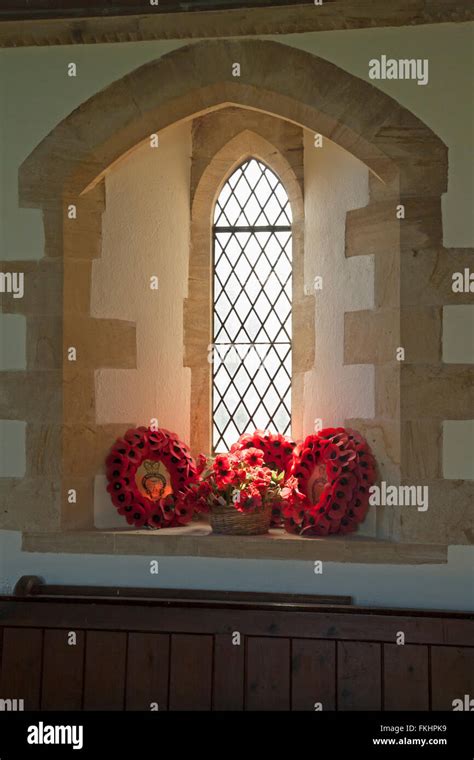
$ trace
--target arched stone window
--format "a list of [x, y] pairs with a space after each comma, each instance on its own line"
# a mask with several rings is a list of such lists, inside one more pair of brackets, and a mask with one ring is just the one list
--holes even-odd
[[[271, 116], [233, 107], [207, 115], [196, 121], [193, 130], [193, 166], [191, 174], [191, 236], [188, 295], [184, 305], [184, 364], [191, 369], [191, 446], [194, 453], [226, 450], [243, 431], [262, 427], [302, 436], [304, 374], [314, 365], [314, 297], [303, 292], [304, 259], [303, 156], [301, 129]], [[250, 279], [252, 255], [260, 266], [255, 277]], [[230, 287], [236, 306], [233, 310], [225, 293]], [[273, 273], [271, 262], [278, 267]], [[242, 186], [242, 192], [232, 192]]]
[[261, 161], [250, 157], [234, 170], [221, 189], [214, 210], [213, 243], [213, 354], [212, 392], [213, 450], [227, 451], [240, 434], [258, 429], [268, 429], [283, 433], [291, 433], [292, 325], [292, 213], [287, 193], [277, 175]]

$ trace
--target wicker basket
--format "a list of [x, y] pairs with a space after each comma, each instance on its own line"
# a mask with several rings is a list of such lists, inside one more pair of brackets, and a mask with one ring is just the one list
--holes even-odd
[[217, 534], [238, 535], [257, 535], [267, 533], [269, 529], [271, 521], [272, 511], [271, 504], [262, 509], [245, 513], [240, 512], [232, 506], [221, 506], [213, 505], [210, 510], [210, 522], [213, 532]]

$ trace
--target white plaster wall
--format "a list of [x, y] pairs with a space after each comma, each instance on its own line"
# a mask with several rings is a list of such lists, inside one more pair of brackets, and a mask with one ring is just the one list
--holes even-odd
[[[466, 247], [474, 245], [474, 227], [472, 223], [472, 201], [474, 190], [474, 175], [470, 162], [465, 158], [472, 154], [472, 137], [474, 125], [474, 111], [471, 98], [466, 94], [472, 92], [474, 81], [472, 62], [472, 44], [474, 23], [459, 24], [435, 24], [406, 27], [308, 33], [280, 36], [280, 41], [320, 56], [380, 89], [413, 113], [435, 132], [449, 148], [448, 192], [442, 198], [444, 244], [448, 247]], [[382, 54], [395, 59], [416, 58], [428, 59], [429, 83], [421, 86], [411, 80], [370, 80], [368, 75], [370, 58], [379, 58]]]
[[[3, 127], [5, 145], [2, 187], [3, 185], [5, 217], [8, 221], [2, 232], [0, 227], [1, 258], [17, 260], [42, 258], [44, 248], [44, 237], [41, 211], [37, 209], [21, 209], [18, 205], [18, 168], [39, 142], [64, 118], [95, 93], [133, 69], [186, 43], [165, 40], [135, 45], [79, 45], [38, 48], [4, 49], [0, 51], [0, 70], [3, 75], [4, 102], [0, 108], [0, 117]], [[70, 61], [77, 65], [77, 77], [69, 77], [66, 72]]]
[[0, 420], [0, 477], [21, 478], [25, 477], [26, 473], [26, 422], [17, 420]]
[[374, 416], [374, 365], [344, 365], [344, 312], [374, 308], [374, 268], [373, 255], [345, 258], [345, 223], [347, 211], [364, 206], [369, 202], [368, 171], [365, 165], [331, 141], [325, 139], [321, 148], [314, 147], [314, 135], [305, 133], [305, 280], [308, 292], [312, 292], [315, 277], [322, 277], [322, 290], [315, 289], [315, 369], [306, 376], [304, 400], [304, 432], [309, 433], [315, 429], [315, 419], [322, 419], [323, 426], [344, 425], [346, 418], [370, 418]]
[[443, 362], [448, 363], [456, 363], [463, 364], [474, 363], [474, 305], [470, 304], [465, 304], [461, 305], [451, 305], [443, 307], [443, 332], [442, 336]]
[[[168, 129], [160, 134], [159, 147], [142, 146], [108, 175], [106, 182], [106, 208], [103, 218], [103, 244], [101, 257], [94, 261], [92, 279], [92, 316], [128, 320], [136, 323], [137, 345], [137, 370], [103, 369], [96, 372], [97, 423], [128, 422], [147, 425], [156, 417], [159, 425], [177, 432], [184, 440], [189, 439], [190, 397], [190, 371], [183, 367], [183, 300], [187, 291], [189, 245], [190, 124]], [[158, 276], [158, 291], [150, 288], [150, 278]]]
[[0, 314], [0, 371], [7, 370], [22, 370], [26, 369], [26, 317], [23, 315], [9, 314]]
[[463, 480], [462, 479], [470, 480], [474, 479], [474, 420], [445, 420], [443, 423], [443, 477], [447, 479]]

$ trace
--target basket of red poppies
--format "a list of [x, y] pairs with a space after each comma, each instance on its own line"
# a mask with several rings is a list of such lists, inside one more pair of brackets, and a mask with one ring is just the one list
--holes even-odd
[[[265, 466], [279, 474], [278, 482], [282, 485], [282, 480], [286, 479], [290, 472], [292, 464], [292, 457], [296, 444], [294, 440], [284, 434], [271, 432], [267, 430], [256, 430], [252, 433], [243, 433], [231, 447], [230, 452], [235, 453], [253, 448], [261, 451], [263, 455], [263, 462]], [[272, 506], [271, 527], [281, 527], [283, 522], [281, 491], [280, 498], [274, 500]], [[284, 476], [282, 479], [281, 472]]]
[[259, 449], [252, 447], [223, 454], [219, 454], [212, 458], [198, 457], [198, 468], [200, 475], [199, 483], [190, 487], [194, 495], [195, 507], [201, 511], [208, 510], [210, 514], [210, 522], [214, 533], [234, 535], [256, 535], [266, 533], [270, 527], [273, 506], [281, 501], [281, 492], [284, 480], [284, 473], [272, 470], [264, 464], [264, 453]]

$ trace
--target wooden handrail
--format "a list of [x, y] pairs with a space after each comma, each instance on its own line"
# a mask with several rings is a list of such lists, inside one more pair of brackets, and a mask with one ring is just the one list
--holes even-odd
[[15, 585], [13, 596], [23, 598], [51, 598], [76, 599], [153, 601], [192, 606], [207, 606], [251, 608], [273, 608], [309, 610], [317, 607], [339, 605], [348, 606], [352, 604], [351, 596], [335, 595], [314, 595], [244, 592], [205, 590], [159, 589], [153, 588], [58, 585], [46, 584], [40, 576], [22, 576]]

